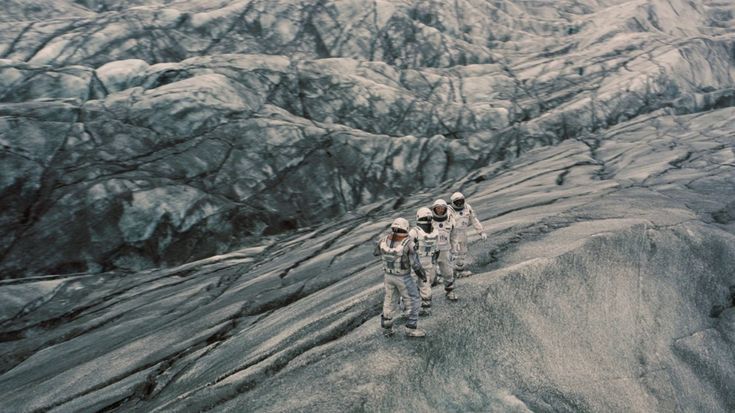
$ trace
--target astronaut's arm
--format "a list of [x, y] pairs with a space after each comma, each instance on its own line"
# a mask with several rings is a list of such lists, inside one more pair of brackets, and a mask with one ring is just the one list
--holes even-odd
[[409, 236], [413, 245], [413, 247], [412, 247], [414, 251], [418, 251], [418, 234], [416, 230], [415, 229], [411, 229], [411, 231], [409, 231]]
[[459, 249], [457, 244], [457, 234], [458, 230], [453, 220], [451, 224], [451, 229], [449, 232], [449, 241], [451, 248], [451, 252], [454, 254]]
[[481, 237], [483, 241], [487, 239], [487, 236], [485, 232], [482, 224], [478, 219], [473, 209], [471, 216], [472, 224], [475, 229], [477, 232]]
[[419, 256], [414, 247], [412, 246], [409, 250], [409, 261], [411, 266], [414, 270], [415, 271], [423, 269], [423, 268], [420, 261]]
[[380, 238], [375, 244], [374, 250], [373, 251], [373, 255], [375, 256], [379, 256], [381, 255], [380, 246]]
[[477, 233], [481, 233], [485, 231], [482, 224], [478, 219], [476, 215], [473, 210], [473, 212], [471, 216], [472, 224], [475, 229]]
[[416, 251], [415, 251], [412, 246], [409, 250], [409, 261], [414, 272], [421, 281], [426, 282], [427, 280], [427, 276], [426, 272], [421, 265], [419, 257]]

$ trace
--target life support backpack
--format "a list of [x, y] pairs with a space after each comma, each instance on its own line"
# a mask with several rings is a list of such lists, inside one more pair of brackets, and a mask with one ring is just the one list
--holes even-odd
[[407, 236], [401, 240], [394, 240], [391, 235], [390, 235], [381, 241], [380, 246], [381, 257], [384, 271], [389, 274], [394, 275], [404, 275], [410, 273], [410, 267], [408, 259], [407, 249], [410, 238]]

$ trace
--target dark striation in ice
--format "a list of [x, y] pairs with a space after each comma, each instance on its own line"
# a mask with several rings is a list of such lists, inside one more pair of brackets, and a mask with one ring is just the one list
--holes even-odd
[[0, 189], [0, 268], [7, 277], [148, 268], [181, 264], [255, 242], [261, 237], [325, 222], [357, 207], [376, 202], [390, 204], [410, 194], [456, 180], [484, 165], [517, 157], [530, 149], [588, 135], [663, 108], [673, 114], [696, 113], [733, 105], [733, 13], [726, 2], [563, 2], [556, 4], [462, 0], [456, 2], [270, 1], [92, 1], [24, 2], [4, 7], [0, 28], [0, 138], [3, 144]]
[[[14, 411], [542, 411], [735, 411], [735, 311], [732, 293], [735, 274], [735, 4], [730, 1], [374, 1], [31, 1], [7, 0], [0, 14], [0, 373], [0, 410]], [[473, 277], [458, 280], [459, 303], [437, 298], [432, 316], [419, 322], [430, 333], [426, 341], [387, 340], [377, 331], [383, 281], [371, 244], [396, 214], [410, 219], [417, 208], [457, 190], [464, 191], [484, 224], [490, 240], [471, 239]]]

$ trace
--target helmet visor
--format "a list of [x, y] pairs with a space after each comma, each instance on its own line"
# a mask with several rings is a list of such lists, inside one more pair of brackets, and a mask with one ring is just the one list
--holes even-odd
[[461, 198], [453, 201], [452, 202], [454, 206], [460, 208], [464, 207], [465, 201], [465, 200]]
[[418, 223], [418, 227], [422, 229], [424, 232], [429, 233], [432, 231], [432, 225], [431, 221], [419, 221]]
[[408, 231], [402, 228], [393, 227], [392, 229], [393, 233], [400, 234], [407, 234], [408, 232]]
[[440, 216], [445, 214], [446, 212], [446, 207], [443, 205], [436, 205], [433, 207], [433, 211], [435, 214]]

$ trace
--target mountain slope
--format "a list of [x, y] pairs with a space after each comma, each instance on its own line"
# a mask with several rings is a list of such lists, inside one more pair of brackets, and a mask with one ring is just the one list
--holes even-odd
[[[467, 0], [441, 1], [82, 0], [10, 2], [0, 12], [0, 407], [9, 411], [502, 411], [734, 411], [735, 267], [735, 44], [732, 1], [593, 0], [548, 2]], [[446, 303], [439, 288], [433, 315], [420, 321], [430, 334], [424, 341], [386, 340], [378, 331], [383, 278], [371, 245], [397, 215], [412, 218], [417, 208], [458, 190], [465, 193], [490, 234], [485, 243], [471, 236], [474, 276], [458, 280], [459, 303]]]
[[6, 8], [0, 26], [0, 131], [2, 170], [0, 185], [0, 267], [4, 278], [151, 268], [177, 265], [255, 243], [259, 238], [321, 223], [374, 202], [397, 202], [409, 195], [461, 177], [493, 162], [512, 159], [529, 150], [601, 130], [666, 107], [681, 115], [733, 106], [733, 21], [726, 2], [643, 1], [563, 2], [551, 6], [535, 2], [463, 0], [455, 2], [337, 2], [191, 1], [60, 3], [35, 2]]
[[410, 217], [417, 207], [458, 188], [465, 191], [491, 236], [486, 244], [473, 239], [474, 276], [458, 280], [462, 300], [455, 305], [438, 297], [433, 316], [420, 322], [431, 334], [426, 341], [387, 340], [380, 335], [377, 317], [382, 291], [379, 265], [371, 255], [371, 240], [388, 225], [394, 211], [374, 209], [252, 248], [166, 270], [53, 279], [5, 281], [0, 291], [6, 297], [20, 289], [28, 294], [3, 323], [3, 400], [16, 411], [47, 409], [62, 411], [110, 408], [141, 411], [170, 411], [215, 408], [219, 411], [393, 410], [410, 406], [426, 410], [549, 411], [596, 410], [668, 411], [730, 411], [735, 405], [732, 395], [735, 310], [728, 308], [717, 318], [709, 318], [711, 306], [726, 303], [735, 255], [733, 110], [728, 108], [695, 115], [671, 115], [662, 111], [581, 139], [531, 151], [512, 162], [479, 170], [460, 183], [408, 199], [400, 214]]

